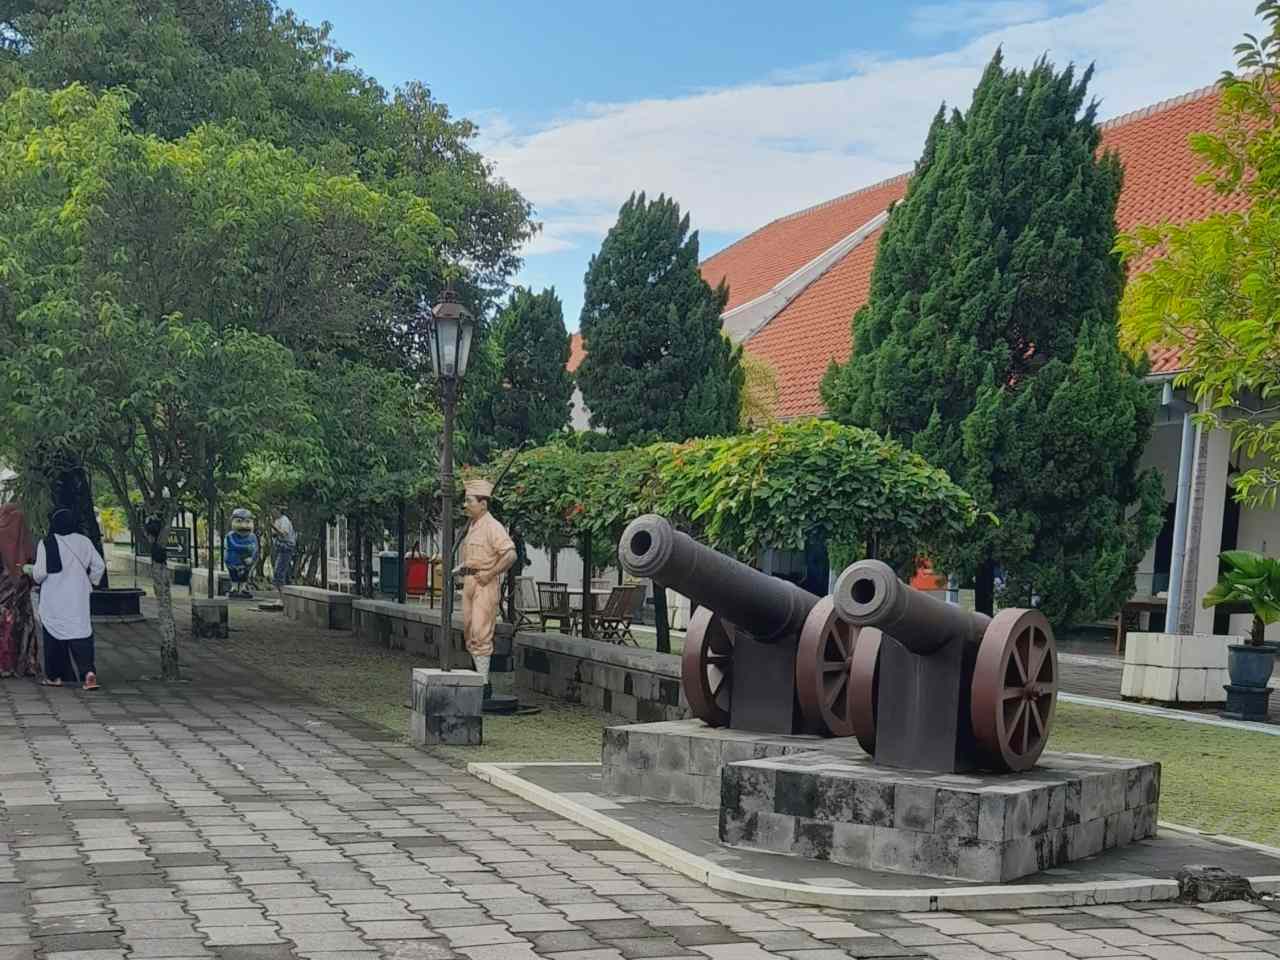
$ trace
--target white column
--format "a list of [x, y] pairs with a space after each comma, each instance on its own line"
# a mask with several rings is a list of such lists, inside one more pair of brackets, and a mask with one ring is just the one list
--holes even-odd
[[[1210, 430], [1207, 435], [1207, 442], [1196, 452], [1205, 459], [1195, 472], [1198, 480], [1203, 476], [1203, 491], [1193, 491], [1192, 506], [1200, 515], [1190, 517], [1187, 534], [1188, 554], [1184, 578], [1184, 606], [1188, 599], [1193, 605], [1194, 633], [1211, 634], [1215, 610], [1202, 608], [1201, 600], [1217, 581], [1225, 502], [1229, 492], [1227, 486], [1230, 446], [1230, 435], [1224, 430]], [[1194, 534], [1197, 543], [1192, 544]]]

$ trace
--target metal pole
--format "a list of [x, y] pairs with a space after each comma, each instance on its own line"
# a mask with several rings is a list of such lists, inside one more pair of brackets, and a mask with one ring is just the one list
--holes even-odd
[[1190, 494], [1192, 465], [1195, 451], [1195, 425], [1190, 412], [1184, 409], [1181, 427], [1179, 462], [1175, 500], [1175, 515], [1172, 533], [1171, 558], [1164, 631], [1170, 633], [1182, 633], [1184, 629], [1179, 617], [1186, 551], [1186, 534]]
[[591, 639], [593, 635], [592, 628], [592, 620], [594, 601], [591, 589], [593, 571], [592, 566], [592, 554], [593, 550], [592, 537], [588, 531], [581, 535], [581, 546], [583, 565], [582, 587], [583, 591], [582, 608], [582, 638]]
[[453, 538], [453, 483], [452, 442], [456, 396], [456, 381], [446, 378], [442, 382], [443, 427], [440, 477], [441, 489], [441, 542], [443, 585], [441, 603], [441, 670], [448, 672], [451, 668], [453, 593], [452, 552]]
[[398, 603], [402, 604], [406, 602], [405, 538], [406, 512], [405, 500], [403, 496], [399, 498], [397, 523], [398, 541], [398, 568], [399, 572], [397, 593]]
[[326, 520], [322, 525], [321, 562], [321, 583], [322, 589], [328, 590], [329, 586], [328, 577], [328, 536], [329, 524]]

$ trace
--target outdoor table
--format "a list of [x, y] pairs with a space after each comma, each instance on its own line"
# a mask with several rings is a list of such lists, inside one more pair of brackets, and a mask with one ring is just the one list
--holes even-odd
[[1124, 653], [1127, 633], [1132, 625], [1135, 629], [1139, 624], [1139, 616], [1144, 612], [1153, 614], [1157, 612], [1164, 613], [1167, 609], [1168, 603], [1167, 598], [1159, 597], [1134, 597], [1124, 603], [1118, 616], [1115, 639], [1115, 652], [1118, 656]]

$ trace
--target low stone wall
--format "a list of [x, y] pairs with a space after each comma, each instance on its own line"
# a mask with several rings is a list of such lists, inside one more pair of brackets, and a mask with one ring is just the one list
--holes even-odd
[[[400, 604], [393, 601], [356, 598], [351, 603], [354, 630], [360, 637], [393, 649], [401, 649], [422, 657], [426, 666], [441, 666], [441, 610], [417, 603]], [[514, 630], [513, 625], [499, 622], [496, 629], [491, 670], [495, 672], [510, 672]], [[469, 669], [471, 661], [463, 643], [461, 611], [456, 611], [452, 618], [450, 666]]]
[[648, 722], [683, 719], [689, 716], [689, 708], [680, 685], [680, 656], [551, 633], [521, 633], [516, 639], [516, 681], [518, 686], [552, 697], [586, 705], [633, 720]]
[[352, 598], [350, 594], [304, 586], [285, 586], [282, 591], [285, 615], [290, 619], [321, 629], [348, 630], [353, 628]]

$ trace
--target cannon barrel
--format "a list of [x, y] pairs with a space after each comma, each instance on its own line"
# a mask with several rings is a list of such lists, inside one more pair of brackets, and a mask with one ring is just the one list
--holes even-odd
[[917, 654], [929, 654], [956, 640], [970, 644], [978, 644], [991, 621], [985, 614], [969, 612], [914, 589], [901, 581], [887, 564], [876, 560], [862, 560], [847, 567], [837, 579], [833, 600], [837, 614], [853, 626], [877, 628]]
[[635, 576], [653, 580], [686, 596], [764, 642], [774, 642], [790, 634], [798, 634], [819, 598], [791, 583], [761, 572], [702, 544], [673, 528], [665, 518], [650, 513], [633, 520], [624, 531], [619, 547], [619, 558], [624, 569]]

